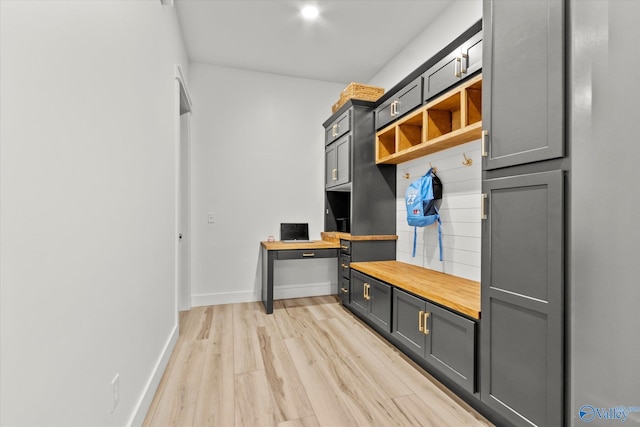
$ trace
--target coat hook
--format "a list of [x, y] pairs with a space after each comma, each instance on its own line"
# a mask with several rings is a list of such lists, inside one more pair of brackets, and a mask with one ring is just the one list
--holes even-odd
[[410, 173], [405, 170], [404, 172], [403, 170], [403, 175], [405, 179], [410, 179]]
[[431, 170], [432, 168], [433, 173], [437, 173], [437, 168], [432, 165], [430, 161], [429, 163]]
[[473, 162], [473, 160], [472, 159], [467, 157], [465, 153], [463, 153], [463, 156], [465, 160], [461, 163], [466, 166], [471, 166]]

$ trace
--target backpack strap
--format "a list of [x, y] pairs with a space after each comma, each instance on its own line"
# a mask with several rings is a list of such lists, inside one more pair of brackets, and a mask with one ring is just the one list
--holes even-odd
[[417, 226], [414, 226], [414, 235], [413, 246], [412, 257], [415, 257], [416, 253], [416, 249], [417, 233]]

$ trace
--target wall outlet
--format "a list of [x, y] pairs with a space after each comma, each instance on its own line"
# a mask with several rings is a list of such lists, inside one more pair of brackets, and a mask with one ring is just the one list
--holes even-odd
[[116, 374], [112, 381], [111, 380], [112, 392], [112, 404], [111, 413], [113, 413], [118, 405], [120, 392], [119, 389], [120, 389], [119, 378], [119, 374]]
[[208, 212], [208, 223], [215, 223], [215, 214], [214, 212], [210, 212], [209, 214]]

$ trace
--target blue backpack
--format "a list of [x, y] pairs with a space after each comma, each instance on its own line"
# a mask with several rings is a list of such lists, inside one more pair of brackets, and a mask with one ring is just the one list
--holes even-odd
[[435, 200], [442, 198], [442, 184], [439, 178], [435, 174], [432, 169], [429, 169], [426, 174], [419, 179], [410, 184], [405, 193], [405, 199], [407, 211], [407, 220], [409, 225], [414, 227], [413, 257], [415, 257], [416, 249], [417, 231], [417, 227], [423, 227], [438, 222], [438, 234], [440, 254], [440, 261], [443, 261], [442, 248], [442, 236], [440, 215], [435, 203]]

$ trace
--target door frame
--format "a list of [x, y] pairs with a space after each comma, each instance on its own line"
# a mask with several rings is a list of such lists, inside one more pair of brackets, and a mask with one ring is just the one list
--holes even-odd
[[[189, 234], [190, 226], [190, 158], [190, 117], [192, 110], [192, 104], [190, 94], [180, 66], [175, 64], [175, 108], [174, 112], [175, 124], [175, 175], [174, 179], [175, 205], [175, 228], [174, 232], [175, 242], [175, 275], [174, 279], [175, 285], [175, 312], [177, 317], [179, 311], [191, 309], [190, 260], [190, 238]], [[187, 126], [186, 132], [183, 132], [182, 120], [185, 113], [187, 116], [185, 122]], [[182, 188], [182, 178], [186, 178], [186, 192]], [[185, 162], [182, 161], [183, 145], [187, 158]], [[183, 222], [187, 225], [185, 230], [182, 226]], [[186, 167], [186, 171], [183, 170], [183, 162]], [[185, 268], [187, 274], [182, 274]], [[183, 221], [183, 212], [186, 217]], [[185, 244], [184, 251], [181, 250]]]

